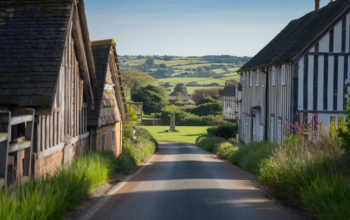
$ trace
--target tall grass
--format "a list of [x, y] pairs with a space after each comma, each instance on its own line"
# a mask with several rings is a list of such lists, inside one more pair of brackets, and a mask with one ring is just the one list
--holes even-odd
[[156, 152], [158, 148], [158, 144], [157, 142], [151, 134], [150, 132], [145, 129], [137, 127], [135, 127], [135, 139], [129, 138], [124, 139], [123, 153], [131, 157], [135, 164], [137, 164], [141, 162], [147, 157], [152, 155]]
[[283, 146], [266, 141], [244, 145], [234, 145], [216, 137], [201, 137], [197, 139], [197, 145], [209, 151], [213, 152], [235, 164], [239, 165], [242, 169], [250, 171], [257, 174], [262, 183], [271, 188], [292, 202], [303, 207], [317, 219], [350, 219], [350, 154], [341, 148], [342, 143], [336, 132], [337, 128], [333, 127], [318, 130], [314, 134], [312, 140], [305, 140], [304, 137], [295, 135], [290, 136], [285, 139]]
[[58, 168], [55, 172], [41, 176], [11, 191], [7, 190], [6, 191], [0, 190], [0, 219], [62, 219], [65, 214], [76, 205], [85, 198], [96, 188], [105, 183], [113, 174], [117, 163], [113, 152], [105, 152], [103, 153], [89, 153], [74, 161], [71, 165]]

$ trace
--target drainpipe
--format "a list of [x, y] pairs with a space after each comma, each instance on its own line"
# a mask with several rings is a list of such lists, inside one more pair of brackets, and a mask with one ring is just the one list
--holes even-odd
[[267, 139], [268, 123], [269, 118], [268, 117], [268, 106], [269, 102], [268, 85], [269, 85], [268, 78], [268, 70], [266, 73], [265, 68], [260, 70], [266, 74], [266, 81], [265, 86], [266, 94], [265, 98], [266, 96], [265, 105], [265, 133], [264, 135], [266, 141]]

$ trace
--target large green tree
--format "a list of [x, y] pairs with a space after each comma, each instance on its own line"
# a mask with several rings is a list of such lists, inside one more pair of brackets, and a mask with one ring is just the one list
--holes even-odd
[[126, 88], [125, 92], [127, 93], [126, 95], [128, 96], [127, 90], [128, 91], [129, 90], [131, 94], [136, 93], [137, 89], [144, 85], [155, 82], [157, 80], [137, 69], [128, 69], [126, 70], [122, 70], [121, 72], [123, 84]]
[[173, 95], [185, 95], [186, 97], [187, 93], [187, 89], [185, 85], [181, 83], [177, 84], [174, 88], [174, 90], [172, 94]]
[[131, 97], [134, 102], [143, 102], [143, 110], [146, 114], [157, 113], [161, 112], [161, 109], [167, 105], [168, 101], [165, 88], [161, 86], [158, 86], [150, 84], [149, 85], [140, 87], [137, 91], [138, 92], [134, 94], [133, 93]]

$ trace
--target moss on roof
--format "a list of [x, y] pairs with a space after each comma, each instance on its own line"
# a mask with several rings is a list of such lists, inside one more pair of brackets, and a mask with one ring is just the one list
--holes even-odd
[[111, 45], [115, 46], [116, 45], [114, 40], [112, 39], [107, 39], [107, 40], [91, 41], [91, 46], [93, 47], [106, 46]]

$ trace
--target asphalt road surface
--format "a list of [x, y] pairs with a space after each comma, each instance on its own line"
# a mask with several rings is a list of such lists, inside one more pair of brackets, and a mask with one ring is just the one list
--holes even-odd
[[167, 220], [196, 219], [201, 220], [212, 219], [219, 220], [223, 219], [238, 220], [270, 220], [293, 219], [301, 219], [298, 213], [292, 209], [284, 207], [264, 196], [265, 192], [257, 188], [253, 176], [231, 164], [219, 159], [214, 155], [196, 147], [190, 144], [160, 142], [160, 149], [154, 159], [139, 174], [134, 176], [98, 210], [91, 219], [142, 220]]

